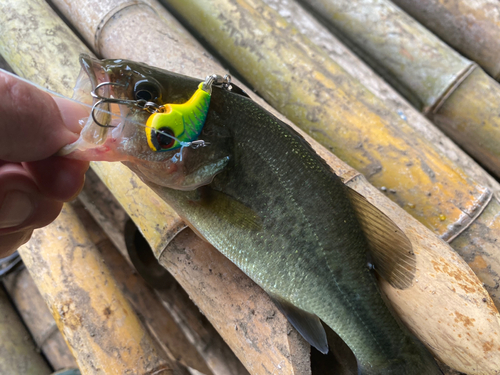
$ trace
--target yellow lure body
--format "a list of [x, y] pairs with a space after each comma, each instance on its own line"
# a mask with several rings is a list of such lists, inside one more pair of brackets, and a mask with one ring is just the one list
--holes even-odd
[[190, 99], [186, 102], [182, 104], [167, 104], [163, 106], [163, 111], [152, 114], [147, 121], [145, 131], [149, 147], [154, 151], [169, 151], [180, 148], [185, 143], [191, 142], [197, 139], [204, 125], [208, 111], [211, 97], [210, 93], [202, 89], [204, 83], [200, 83], [198, 88]]

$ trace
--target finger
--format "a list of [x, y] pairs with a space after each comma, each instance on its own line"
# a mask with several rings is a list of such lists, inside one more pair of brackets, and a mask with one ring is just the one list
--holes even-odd
[[36, 184], [27, 171], [20, 164], [8, 164], [0, 167], [0, 236], [41, 227], [50, 223], [57, 217], [62, 207], [62, 202], [57, 201], [46, 197], [40, 193]]
[[50, 198], [60, 201], [69, 201], [76, 197], [83, 187], [85, 172], [88, 170], [89, 162], [54, 156], [47, 159], [35, 162], [23, 163], [24, 167], [31, 175], [35, 181], [41, 193]]
[[14, 233], [11, 233], [3, 235], [0, 235], [0, 258], [3, 258], [11, 254], [16, 250], [22, 245], [26, 243], [30, 238], [32, 234], [33, 230], [25, 230]]
[[55, 100], [48, 94], [26, 83], [6, 74], [0, 72], [0, 135], [0, 159], [10, 161], [30, 161], [44, 159], [56, 153], [61, 147], [74, 141], [79, 137], [76, 133], [79, 129], [78, 119], [87, 117], [88, 113], [85, 108], [73, 102], [61, 99]]

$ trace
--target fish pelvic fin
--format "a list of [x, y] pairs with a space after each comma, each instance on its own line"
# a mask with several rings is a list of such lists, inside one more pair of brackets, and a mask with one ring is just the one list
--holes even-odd
[[347, 187], [347, 192], [354, 209], [356, 216], [368, 242], [371, 257], [377, 273], [394, 287], [398, 289], [405, 289], [412, 286], [416, 270], [416, 257], [413, 251], [411, 242], [401, 229], [388, 217], [363, 196], [351, 188]]
[[277, 307], [285, 316], [292, 325], [304, 338], [312, 346], [322, 353], [327, 354], [329, 350], [326, 333], [319, 318], [314, 314], [305, 311], [295, 306], [290, 302], [274, 294], [269, 294], [271, 298]]

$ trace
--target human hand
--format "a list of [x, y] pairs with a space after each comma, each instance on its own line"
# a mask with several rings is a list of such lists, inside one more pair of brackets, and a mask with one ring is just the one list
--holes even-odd
[[68, 100], [53, 98], [48, 94], [30, 85], [0, 71], [0, 258], [8, 255], [29, 240], [34, 229], [47, 225], [57, 217], [61, 210], [63, 202], [73, 199], [80, 191], [83, 186], [85, 173], [88, 168], [88, 162], [53, 156], [61, 147], [76, 140], [80, 129], [78, 120], [89, 115], [84, 108]]

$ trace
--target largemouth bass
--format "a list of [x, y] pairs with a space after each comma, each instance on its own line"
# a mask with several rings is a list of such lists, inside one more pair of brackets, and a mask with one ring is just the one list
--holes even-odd
[[409, 240], [385, 215], [344, 184], [298, 133], [255, 103], [227, 79], [215, 76], [202, 82], [198, 80], [126, 60], [95, 60], [83, 55], [81, 61], [84, 73], [80, 76], [74, 97], [93, 106], [92, 114], [86, 122], [80, 140], [62, 150], [63, 154], [84, 159], [122, 161], [135, 172], [185, 219], [194, 230], [231, 260], [268, 293], [280, 309], [309, 343], [325, 354], [329, 347], [321, 320], [334, 330], [352, 350], [357, 359], [360, 374], [432, 375], [441, 373], [430, 353], [398, 324], [383, 301], [368, 262], [368, 257], [378, 273], [396, 287], [402, 289], [411, 287], [415, 271], [415, 259]]

